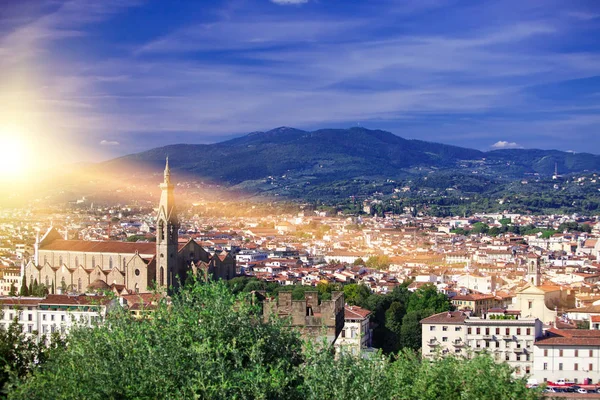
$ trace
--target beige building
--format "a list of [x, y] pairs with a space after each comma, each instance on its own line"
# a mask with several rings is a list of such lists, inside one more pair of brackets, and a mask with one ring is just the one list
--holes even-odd
[[522, 316], [537, 318], [546, 324], [552, 324], [555, 320], [557, 316], [557, 309], [561, 303], [562, 292], [560, 286], [533, 286], [529, 285], [518, 291], [513, 299], [513, 305], [510, 307], [520, 311]]
[[235, 275], [235, 259], [227, 252], [211, 255], [192, 239], [181, 245], [178, 239], [179, 223], [177, 217], [173, 193], [174, 188], [170, 178], [170, 170], [167, 159], [163, 182], [160, 186], [161, 194], [157, 217], [156, 243], [68, 240], [62, 237], [55, 228], [51, 228], [42, 238], [36, 241], [34, 259], [26, 265], [24, 273], [29, 285], [35, 281], [46, 286], [49, 293], [70, 292], [84, 293], [90, 288], [102, 287], [102, 283], [110, 287], [119, 289], [123, 288], [130, 292], [145, 292], [151, 290], [155, 285], [160, 288], [176, 287], [179, 283], [184, 281], [188, 273], [201, 271], [216, 279], [232, 279]]
[[0, 268], [0, 296], [4, 296], [8, 295], [13, 285], [18, 295], [22, 284], [21, 269], [20, 267], [12, 266], [10, 267], [4, 267]]

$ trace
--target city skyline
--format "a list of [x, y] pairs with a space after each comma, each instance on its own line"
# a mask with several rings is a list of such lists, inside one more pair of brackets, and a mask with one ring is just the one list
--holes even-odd
[[450, 1], [369, 2], [357, 3], [301, 0], [190, 2], [177, 5], [124, 0], [93, 3], [82, 1], [16, 2], [5, 7], [0, 15], [0, 67], [4, 70], [0, 94], [1, 136], [5, 149], [3, 168], [27, 158], [30, 168], [66, 162], [97, 161], [173, 143], [214, 143], [251, 132], [284, 125], [307, 130], [323, 128], [360, 126], [387, 130], [405, 138], [432, 141], [486, 150], [498, 148], [539, 148], [600, 154], [599, 121], [600, 55], [595, 40], [600, 30], [600, 9], [594, 2], [485, 2], [474, 4]]

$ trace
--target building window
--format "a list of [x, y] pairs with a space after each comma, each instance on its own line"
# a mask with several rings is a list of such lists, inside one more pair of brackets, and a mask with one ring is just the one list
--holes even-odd
[[559, 363], [558, 366], [558, 368], [561, 372], [563, 369], [563, 363]]
[[563, 351], [561, 348], [559, 351], [559, 357], [563, 357]]
[[510, 335], [510, 328], [506, 328], [505, 331], [505, 335]]
[[447, 331], [448, 329], [448, 327], [447, 326], [443, 326], [442, 329], [443, 331]]
[[517, 328], [517, 335], [520, 335], [521, 333], [521, 329], [519, 328]]
[[63, 263], [63, 259], [62, 256], [59, 256], [59, 265], [60, 267]]
[[548, 355], [548, 350], [546, 349], [544, 349], [544, 357], [547, 357]]
[[495, 332], [497, 336], [498, 335], [500, 334], [500, 328], [496, 328]]
[[435, 331], [435, 326], [431, 326], [429, 327], [430, 329], [428, 330], [432, 331]]
[[113, 259], [111, 256], [109, 259], [109, 269], [112, 269], [113, 267]]
[[528, 308], [531, 309], [533, 308], [533, 301], [528, 301]]
[[578, 351], [576, 348], [574, 351], [574, 356], [577, 357], [578, 357]]
[[78, 267], [79, 265], [79, 261], [77, 255], [75, 258], [75, 267]]
[[127, 258], [123, 257], [123, 267], [125, 270], [126, 266], [126, 259]]
[[589, 357], [593, 357], [593, 350], [589, 350]]
[[496, 348], [499, 348], [500, 346], [500, 344], [497, 340], [495, 343]]
[[95, 258], [93, 255], [91, 261], [92, 265], [92, 268], [95, 268], [96, 264], [95, 263]]
[[32, 314], [28, 314], [28, 320], [31, 321], [33, 320], [33, 315]]
[[78, 280], [78, 292], [80, 292], [81, 294], [82, 290], [82, 280], [80, 277]]
[[344, 338], [345, 338], [346, 334], [345, 336], [345, 330], [344, 328], [341, 332], [341, 337]]
[[46, 274], [45, 279], [45, 283], [46, 287], [49, 287], [49, 278]]
[[590, 362], [588, 370], [591, 372], [593, 371], [593, 364], [591, 363]]
[[164, 268], [161, 266], [160, 270], [159, 283], [160, 286], [164, 286]]
[[469, 327], [468, 330], [468, 334], [471, 334], [472, 332], [472, 328]]
[[461, 327], [455, 327], [455, 331], [460, 331], [461, 329]]
[[448, 341], [448, 337], [442, 337], [442, 341], [445, 342], [447, 342]]
[[526, 330], [526, 334], [529, 335], [531, 335], [531, 328], [527, 328]]
[[481, 331], [481, 329], [480, 328], [476, 328], [476, 334], [478, 334], [479, 335]]
[[490, 334], [490, 329], [486, 327], [485, 330], [485, 334], [488, 335]]
[[574, 363], [574, 370], [577, 371], [578, 371], [578, 363]]

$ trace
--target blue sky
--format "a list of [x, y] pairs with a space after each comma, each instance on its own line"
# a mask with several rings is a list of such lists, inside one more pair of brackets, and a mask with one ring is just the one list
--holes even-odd
[[78, 1], [2, 1], [0, 7], [0, 117], [24, 124], [46, 143], [64, 143], [64, 160], [97, 160], [173, 143], [213, 143], [253, 131], [289, 126], [304, 129], [361, 126], [388, 130], [400, 136], [488, 150], [501, 147], [550, 148], [600, 154], [600, 1], [580, 1], [312, 0], [152, 1], [124, 0]]

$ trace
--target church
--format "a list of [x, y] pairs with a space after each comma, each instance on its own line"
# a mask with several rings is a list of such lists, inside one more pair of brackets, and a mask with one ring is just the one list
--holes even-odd
[[112, 289], [120, 293], [137, 293], [149, 291], [156, 287], [160, 290], [176, 287], [184, 281], [189, 272], [200, 273], [213, 279], [232, 279], [236, 272], [235, 260], [229, 252], [222, 252], [211, 255], [192, 239], [184, 243], [179, 243], [179, 226], [173, 192], [175, 187], [171, 182], [171, 174], [167, 158], [164, 174], [164, 181], [160, 184], [161, 196], [156, 219], [156, 243], [138, 242], [94, 241], [67, 240], [52, 226], [43, 237], [36, 239], [33, 258], [24, 268], [23, 275], [30, 286], [36, 279], [39, 284], [44, 284], [50, 293], [71, 292], [83, 293], [99, 289]]

